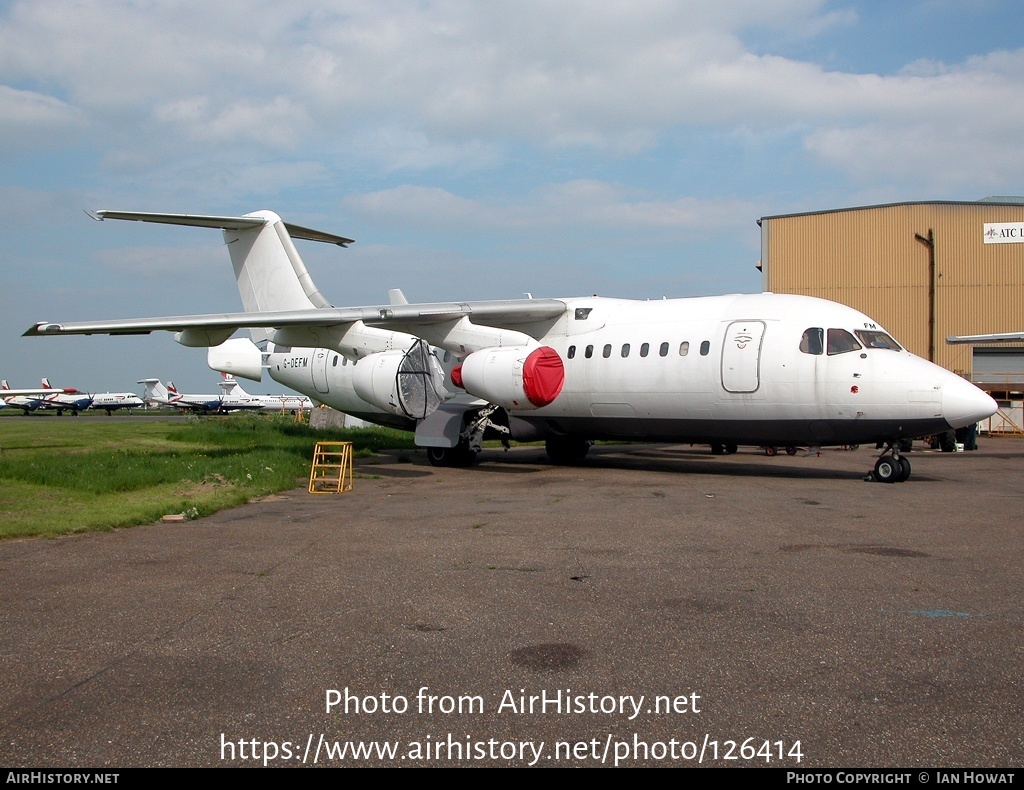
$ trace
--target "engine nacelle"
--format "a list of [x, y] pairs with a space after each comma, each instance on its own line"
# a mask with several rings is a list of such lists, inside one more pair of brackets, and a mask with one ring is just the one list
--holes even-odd
[[452, 379], [461, 378], [461, 385], [470, 394], [509, 410], [529, 410], [543, 407], [553, 402], [560, 392], [564, 383], [564, 366], [556, 351], [546, 346], [533, 348], [521, 347], [490, 348], [469, 355]]
[[260, 381], [262, 377], [263, 363], [263, 355], [260, 349], [248, 338], [237, 338], [227, 340], [219, 345], [208, 348], [208, 365], [213, 370], [256, 381]]
[[225, 328], [189, 328], [176, 332], [173, 337], [176, 342], [187, 347], [213, 347], [224, 343], [235, 331], [235, 326]]
[[354, 390], [360, 398], [392, 414], [413, 419], [422, 419], [435, 411], [448, 394], [444, 388], [444, 372], [439, 361], [423, 340], [417, 340], [409, 350], [392, 350], [371, 354], [359, 360], [353, 369], [352, 380]]

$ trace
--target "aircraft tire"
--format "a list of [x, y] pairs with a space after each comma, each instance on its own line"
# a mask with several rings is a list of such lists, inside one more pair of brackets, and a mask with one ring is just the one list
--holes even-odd
[[735, 454], [738, 450], [738, 446], [735, 444], [727, 444], [723, 447], [726, 454]]
[[786, 450], [787, 455], [794, 456], [797, 452], [797, 448], [793, 446], [787, 446], [785, 452]]
[[879, 482], [890, 483], [894, 483], [899, 481], [902, 474], [902, 465], [897, 459], [890, 455], [886, 455], [878, 459], [874, 468], [874, 473], [875, 477]]
[[720, 444], [714, 443], [710, 445], [711, 449], [711, 453], [714, 455], [722, 455], [724, 452], [724, 447]]
[[477, 461], [477, 453], [469, 449], [467, 445], [461, 444], [454, 448], [443, 448], [433, 447], [427, 448], [427, 455], [429, 463], [436, 467], [466, 467], [471, 466]]
[[911, 476], [911, 464], [908, 458], [901, 455], [899, 459], [900, 469], [900, 473], [897, 482], [904, 482]]
[[436, 467], [446, 467], [451, 465], [451, 458], [452, 450], [449, 448], [427, 447], [427, 457], [430, 464]]
[[586, 440], [575, 438], [553, 438], [545, 441], [545, 450], [552, 463], [559, 465], [574, 465], [582, 462], [589, 451], [590, 443]]
[[778, 449], [773, 446], [768, 446], [764, 448], [765, 454], [770, 457], [775, 457], [778, 453]]

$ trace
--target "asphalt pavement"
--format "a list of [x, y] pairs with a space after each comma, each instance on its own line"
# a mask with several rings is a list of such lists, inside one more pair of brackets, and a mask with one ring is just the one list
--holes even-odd
[[395, 451], [359, 464], [352, 493], [310, 496], [303, 488], [199, 520], [48, 540], [17, 540], [0, 544], [0, 765], [46, 767], [281, 765], [801, 766], [806, 767], [1020, 767], [1024, 762], [1022, 663], [1023, 439], [981, 437], [977, 453], [912, 452], [913, 477], [901, 485], [864, 482], [876, 454], [868, 449], [769, 458], [753, 447], [725, 457], [687, 446], [602, 446], [579, 468], [552, 466], [539, 448], [485, 451], [482, 463], [471, 469], [433, 469], [421, 451]]

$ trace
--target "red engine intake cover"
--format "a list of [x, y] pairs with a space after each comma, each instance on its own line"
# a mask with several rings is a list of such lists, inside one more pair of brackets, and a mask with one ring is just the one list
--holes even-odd
[[548, 405], [554, 401], [563, 387], [565, 375], [563, 362], [555, 350], [544, 345], [530, 353], [525, 360], [523, 371], [523, 389], [530, 402], [538, 408]]

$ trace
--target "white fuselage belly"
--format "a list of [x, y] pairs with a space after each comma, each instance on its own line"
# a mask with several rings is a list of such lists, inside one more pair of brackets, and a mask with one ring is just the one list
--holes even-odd
[[[576, 435], [592, 439], [602, 438], [779, 444], [841, 444], [946, 431], [952, 426], [943, 405], [955, 404], [968, 382], [905, 351], [869, 348], [834, 354], [801, 352], [801, 338], [806, 329], [881, 330], [866, 316], [842, 305], [807, 297], [760, 294], [638, 302], [627, 300], [592, 298], [566, 300], [566, 314], [548, 325], [523, 325], [521, 329], [557, 351], [565, 366], [564, 386], [552, 404], [536, 410], [510, 413], [514, 438]], [[355, 363], [328, 349], [299, 349], [269, 355], [272, 378], [338, 409], [374, 422], [410, 427], [410, 421], [392, 416], [356, 396], [351, 380]]]

